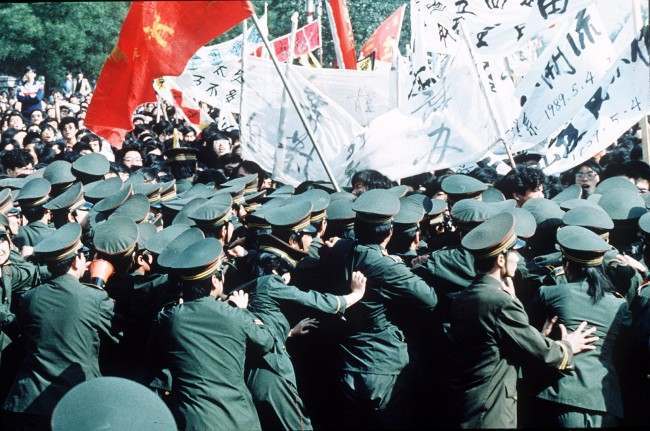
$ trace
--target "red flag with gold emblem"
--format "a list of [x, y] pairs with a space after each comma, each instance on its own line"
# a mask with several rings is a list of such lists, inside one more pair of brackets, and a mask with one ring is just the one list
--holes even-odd
[[253, 7], [248, 0], [230, 0], [226, 1], [158, 1], [132, 2], [122, 27], [117, 44], [106, 61], [100, 74], [86, 117], [85, 122], [91, 130], [110, 141], [114, 147], [120, 148], [126, 132], [133, 127], [131, 118], [134, 110], [140, 104], [156, 100], [152, 80], [164, 75], [180, 75], [187, 62], [196, 50], [253, 14]]
[[392, 62], [393, 56], [393, 50], [400, 37], [402, 24], [406, 5], [402, 5], [395, 11], [381, 24], [377, 28], [364, 44], [360, 52], [360, 59], [369, 56], [375, 51], [374, 60]]

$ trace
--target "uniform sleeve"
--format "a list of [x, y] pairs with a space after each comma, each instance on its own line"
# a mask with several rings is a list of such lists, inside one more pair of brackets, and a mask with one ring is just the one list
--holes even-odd
[[383, 275], [383, 281], [385, 286], [384, 293], [390, 298], [409, 306], [427, 311], [432, 311], [435, 307], [437, 303], [437, 296], [434, 290], [422, 279], [410, 271], [404, 263], [391, 261]]
[[32, 263], [25, 261], [11, 263], [11, 275], [12, 295], [21, 295], [28, 290], [37, 286], [41, 281], [39, 269]]
[[98, 331], [108, 337], [112, 342], [119, 342], [119, 340], [115, 323], [116, 315], [114, 311], [115, 301], [104, 292], [99, 292], [102, 294], [98, 300], [98, 308], [97, 321]]
[[251, 348], [255, 351], [264, 354], [272, 350], [274, 344], [274, 340], [271, 334], [264, 325], [254, 323], [256, 319], [254, 315], [247, 310], [243, 309], [236, 309], [235, 311], [241, 321], [247, 340], [247, 348]]
[[281, 303], [286, 302], [294, 303], [326, 313], [331, 314], [343, 313], [346, 309], [346, 304], [345, 299], [341, 296], [334, 295], [327, 293], [322, 293], [314, 291], [304, 291], [276, 280], [274, 280], [274, 285], [271, 291], [273, 297]]
[[555, 341], [544, 336], [537, 330], [529, 324], [528, 318], [521, 304], [518, 300], [511, 298], [504, 303], [497, 311], [496, 318], [496, 328], [498, 337], [508, 351], [516, 356], [528, 359], [531, 357], [551, 367], [561, 370], [568, 368], [572, 361], [572, 353], [570, 347], [564, 341]]

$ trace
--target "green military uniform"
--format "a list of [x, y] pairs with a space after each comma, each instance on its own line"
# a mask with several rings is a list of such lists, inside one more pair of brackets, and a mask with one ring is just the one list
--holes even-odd
[[71, 168], [71, 173], [80, 181], [85, 185], [97, 181], [103, 180], [105, 175], [109, 173], [110, 169], [110, 163], [103, 154], [97, 153], [90, 153], [80, 157], [73, 162]]
[[[252, 362], [247, 378], [247, 384], [253, 396], [263, 427], [287, 429], [312, 429], [311, 422], [306, 413], [298, 391], [293, 365], [286, 349], [286, 341], [291, 328], [287, 315], [290, 310], [302, 307], [329, 314], [343, 313], [346, 308], [345, 299], [339, 296], [311, 291], [303, 291], [293, 286], [287, 285], [279, 276], [267, 275], [258, 278], [242, 287], [250, 294], [249, 310], [253, 313], [268, 327], [274, 338], [274, 348], [259, 361]], [[312, 204], [301, 199], [281, 207], [265, 211], [265, 217], [274, 231], [283, 230], [299, 231], [310, 225]], [[260, 238], [259, 252], [272, 254], [285, 261], [289, 267], [294, 268], [306, 254], [294, 248], [276, 236], [265, 235]]]
[[[564, 342], [555, 342], [543, 336], [528, 323], [528, 318], [521, 303], [503, 290], [501, 282], [492, 276], [479, 274], [468, 288], [452, 296], [450, 304], [451, 380], [450, 408], [456, 418], [455, 425], [472, 428], [515, 428], [517, 424], [517, 366], [532, 359], [558, 369], [565, 369], [571, 362], [571, 348]], [[476, 259], [487, 259], [505, 253], [516, 244], [513, 214], [503, 213], [491, 218], [474, 229], [463, 238], [462, 245], [473, 253]]]
[[[596, 300], [588, 292], [590, 287], [587, 279], [582, 278], [569, 283], [543, 287], [539, 291], [539, 301], [546, 317], [558, 316], [559, 321], [572, 330], [585, 320], [597, 328], [595, 335], [599, 337], [594, 350], [587, 351], [575, 357], [573, 369], [559, 378], [553, 375], [547, 387], [542, 384], [536, 398], [550, 402], [542, 404], [535, 424], [569, 428], [615, 426], [623, 416], [623, 403], [621, 385], [618, 367], [622, 365], [621, 360], [626, 348], [624, 344], [632, 318], [625, 300], [611, 292], [605, 292], [603, 297]], [[602, 265], [604, 255], [610, 246], [594, 233], [582, 227], [569, 226], [558, 230], [557, 238], [565, 258], [585, 267]]]
[[[51, 187], [48, 181], [42, 178], [34, 178], [25, 184], [16, 196], [16, 200], [24, 211], [29, 208], [33, 208], [41, 206], [48, 201]], [[24, 246], [34, 246], [43, 239], [52, 233], [55, 230], [41, 221], [37, 220], [29, 223], [19, 229], [14, 241], [17, 247], [21, 248]]]
[[64, 160], [56, 160], [49, 164], [43, 171], [43, 178], [51, 184], [52, 188], [51, 193], [54, 198], [63, 192], [68, 188], [76, 181], [76, 177], [71, 172], [72, 165], [68, 162]]
[[487, 190], [488, 186], [484, 183], [472, 177], [461, 174], [455, 174], [445, 177], [441, 183], [441, 188], [447, 195], [451, 206], [461, 199], [480, 199], [483, 192]]
[[[341, 240], [334, 246], [330, 263], [332, 270], [342, 274], [342, 278], [349, 279], [353, 271], [360, 271], [367, 277], [366, 294], [359, 304], [345, 314], [348, 324], [343, 330], [339, 348], [343, 363], [341, 381], [343, 394], [346, 399], [345, 423], [372, 427], [383, 426], [396, 427], [405, 426], [409, 414], [403, 391], [407, 377], [404, 371], [410, 361], [403, 333], [391, 320], [388, 308], [408, 308], [410, 313], [428, 315], [437, 304], [436, 294], [422, 279], [414, 275], [400, 259], [391, 256], [378, 244]], [[363, 193], [353, 204], [357, 224], [382, 225], [391, 224], [400, 207], [399, 199], [393, 194], [385, 190], [375, 189]]]
[[[254, 323], [254, 316], [246, 310], [235, 308], [210, 296], [192, 297], [186, 294], [183, 303], [166, 307], [160, 312], [152, 330], [151, 357], [160, 368], [168, 366], [172, 375], [172, 409], [180, 430], [236, 429], [259, 430], [260, 424], [251, 396], [244, 383], [244, 359], [251, 355], [249, 348], [265, 354], [274, 347], [273, 338], [267, 329]], [[184, 284], [200, 282], [209, 279], [221, 268], [222, 248], [217, 239], [209, 238], [185, 242], [177, 253], [160, 255], [159, 262], [162, 266], [177, 273]]]
[[[16, 313], [26, 352], [25, 358], [3, 407], [5, 411], [38, 417], [40, 421], [47, 421], [55, 405], [66, 392], [77, 384], [100, 375], [98, 360], [100, 333], [110, 337], [113, 315], [113, 302], [104, 291], [84, 286], [72, 275], [64, 273], [24, 294]], [[76, 224], [69, 224], [57, 230], [34, 248], [35, 256], [45, 261], [59, 261], [75, 256], [80, 246], [81, 227]]]

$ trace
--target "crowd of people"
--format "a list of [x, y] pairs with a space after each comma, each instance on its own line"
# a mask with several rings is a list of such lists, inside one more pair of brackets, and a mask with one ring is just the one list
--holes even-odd
[[467, 427], [471, 428], [649, 426], [647, 409], [650, 369], [650, 271], [650, 172], [633, 129], [604, 152], [559, 176], [546, 176], [538, 166], [540, 155], [518, 154], [516, 167], [503, 176], [482, 160], [468, 173], [446, 169], [402, 179], [399, 185], [373, 169], [357, 172], [342, 192], [324, 181], [306, 181], [294, 187], [276, 182], [253, 161], [241, 159], [238, 128], [219, 129], [216, 122], [199, 131], [172, 107], [155, 102], [139, 107], [121, 149], [115, 149], [83, 125], [93, 91], [84, 74], [70, 75], [47, 97], [34, 69], [29, 68], [16, 92], [1, 92], [0, 179], [0, 399], [3, 430], [139, 429], [184, 430]]

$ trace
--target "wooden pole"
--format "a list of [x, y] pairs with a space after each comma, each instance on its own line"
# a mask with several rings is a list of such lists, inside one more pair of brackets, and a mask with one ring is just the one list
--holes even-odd
[[259, 21], [255, 13], [253, 13], [251, 17], [255, 26], [260, 33], [265, 47], [270, 56], [274, 66], [290, 99], [303, 126], [325, 170], [328, 177], [332, 183], [336, 191], [339, 192], [340, 188], [329, 166], [325, 160], [313, 134], [307, 123], [304, 115], [292, 92], [284, 75], [280, 69], [279, 63], [270, 45], [268, 38], [262, 33]]

